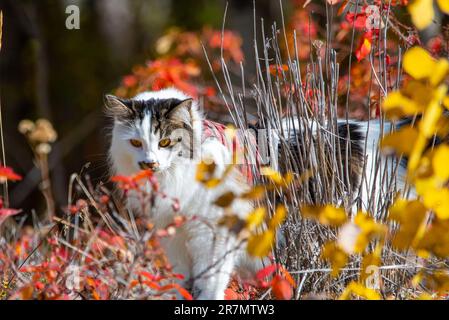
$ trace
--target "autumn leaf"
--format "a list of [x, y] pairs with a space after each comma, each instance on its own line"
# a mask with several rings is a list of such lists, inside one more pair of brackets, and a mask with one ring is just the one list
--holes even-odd
[[397, 199], [389, 209], [388, 221], [395, 221], [399, 223], [399, 228], [394, 235], [392, 242], [394, 247], [400, 250], [404, 250], [410, 247], [416, 240], [419, 235], [418, 232], [425, 221], [427, 209], [420, 201], [416, 200], [410, 201], [402, 199]]
[[[380, 144], [382, 151], [388, 154], [395, 152], [396, 154], [401, 155], [401, 154], [408, 155], [412, 153], [415, 143], [418, 139], [419, 133], [417, 128], [409, 126], [405, 126], [397, 131], [389, 134], [383, 137]], [[408, 143], [404, 143], [405, 140]]]
[[350, 299], [353, 295], [361, 297], [368, 300], [380, 300], [381, 298], [380, 294], [375, 291], [375, 290], [365, 287], [364, 285], [354, 281], [347, 286], [339, 298], [339, 300], [346, 300]]
[[211, 189], [217, 187], [226, 178], [228, 174], [232, 171], [233, 167], [232, 165], [228, 165], [223, 173], [222, 177], [218, 178], [214, 176], [216, 169], [216, 165], [214, 162], [208, 163], [202, 161], [197, 165], [196, 176], [196, 180], [201, 183], [207, 188]]
[[445, 0], [437, 0], [437, 2], [440, 8], [445, 14], [449, 14], [449, 1]]
[[277, 300], [289, 300], [292, 298], [293, 294], [293, 290], [290, 284], [287, 280], [283, 278], [279, 275], [277, 275], [273, 278], [271, 288], [272, 286], [272, 291]]
[[346, 222], [347, 218], [346, 213], [344, 209], [335, 207], [331, 205], [320, 205], [318, 206], [302, 206], [300, 210], [304, 217], [313, 219], [318, 220], [321, 224], [333, 226], [339, 226]]
[[413, 47], [406, 52], [404, 56], [404, 70], [414, 78], [418, 80], [429, 79], [431, 84], [435, 86], [441, 83], [447, 76], [449, 72], [449, 62], [444, 58], [437, 61], [433, 59], [429, 53], [424, 49], [420, 47]]
[[321, 254], [321, 258], [324, 260], [329, 261], [332, 267], [331, 276], [336, 278], [340, 272], [340, 269], [344, 267], [347, 263], [349, 258], [347, 254], [334, 242], [327, 242], [323, 247]]
[[433, 270], [433, 272], [423, 271], [418, 272], [412, 279], [412, 284], [416, 287], [421, 285], [427, 288], [431, 291], [437, 292], [441, 296], [446, 296], [449, 291], [449, 273], [444, 269]]
[[249, 238], [247, 248], [248, 253], [253, 256], [258, 257], [263, 257], [267, 256], [270, 251], [275, 239], [275, 230], [268, 229], [261, 234], [253, 235]]
[[284, 176], [283, 176], [278, 172], [269, 167], [262, 167], [261, 170], [261, 174], [267, 176], [267, 177], [271, 182], [277, 186], [282, 187], [286, 187], [293, 181], [293, 177], [292, 173], [288, 173]]
[[441, 189], [431, 190], [423, 195], [423, 202], [425, 206], [434, 210], [436, 215], [441, 219], [446, 220], [444, 219], [449, 219], [449, 189], [443, 188]]
[[247, 216], [246, 221], [246, 225], [249, 230], [252, 230], [257, 227], [261, 225], [264, 220], [266, 213], [266, 208], [262, 207], [259, 207], [254, 210]]
[[[406, 52], [403, 59], [403, 67], [405, 71], [415, 79], [420, 80], [431, 76], [436, 63], [435, 61], [426, 50], [420, 47], [413, 47]], [[424, 2], [430, 0], [424, 0]]]
[[427, 257], [426, 253], [430, 253], [437, 257], [441, 258], [445, 258], [449, 257], [449, 220], [443, 220], [436, 218], [432, 223], [426, 230], [425, 234], [421, 238], [414, 247], [417, 252], [422, 256]]
[[193, 298], [191, 294], [184, 288], [180, 286], [177, 286], [176, 289], [182, 297], [186, 300], [193, 300]]
[[389, 118], [394, 120], [399, 119], [405, 116], [409, 115], [413, 115], [419, 112], [423, 112], [423, 109], [418, 103], [411, 99], [405, 96], [399, 91], [393, 91], [386, 97], [384, 101], [382, 106], [388, 117]]
[[439, 59], [435, 64], [433, 71], [430, 77], [430, 83], [435, 86], [439, 84], [445, 80], [449, 72], [449, 61], [446, 59]]
[[444, 181], [449, 179], [449, 146], [447, 145], [441, 145], [436, 149], [432, 158], [432, 165], [436, 176], [442, 180]]
[[271, 264], [258, 271], [256, 274], [256, 279], [260, 281], [261, 281], [270, 276], [277, 271], [278, 267], [277, 264]]
[[371, 51], [372, 47], [372, 37], [371, 32], [368, 32], [361, 38], [360, 43], [355, 53], [357, 60], [360, 61], [369, 55]]
[[382, 238], [386, 234], [387, 228], [386, 226], [382, 224], [377, 222], [371, 217], [366, 213], [359, 211], [354, 219], [354, 223], [359, 227], [361, 231], [356, 240], [355, 244], [354, 251], [358, 253], [362, 253], [365, 249], [370, 241], [376, 238]]
[[225, 227], [231, 232], [238, 235], [243, 230], [247, 227], [247, 223], [246, 221], [241, 219], [236, 215], [225, 215], [218, 221], [218, 225], [222, 227]]
[[3, 166], [0, 166], [0, 183], [4, 183], [9, 180], [10, 181], [18, 181], [22, 179], [22, 177], [14, 172], [12, 168]]
[[280, 65], [274, 64], [269, 66], [269, 70], [270, 72], [273, 76], [280, 75], [284, 72], [288, 71], [289, 70], [288, 66], [284, 64]]
[[276, 208], [275, 213], [271, 219], [269, 225], [270, 228], [275, 229], [278, 225], [282, 224], [286, 217], [286, 213], [287, 213], [286, 209], [284, 205], [278, 205]]
[[257, 200], [265, 196], [266, 187], [262, 185], [259, 185], [257, 186], [252, 187], [252, 189], [244, 193], [239, 197], [246, 200]]
[[228, 191], [217, 198], [214, 202], [214, 204], [220, 207], [226, 207], [230, 206], [236, 197], [236, 196], [232, 191]]
[[434, 16], [433, 0], [415, 0], [409, 4], [408, 9], [412, 17], [412, 21], [418, 29], [422, 30], [429, 26], [432, 23]]

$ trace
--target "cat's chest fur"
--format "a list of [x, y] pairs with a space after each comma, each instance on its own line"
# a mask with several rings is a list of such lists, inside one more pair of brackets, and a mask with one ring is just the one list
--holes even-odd
[[[225, 213], [224, 209], [214, 204], [218, 197], [230, 191], [238, 195], [249, 189], [245, 179], [237, 169], [232, 169], [216, 188], [208, 188], [196, 179], [197, 167], [201, 160], [213, 161], [216, 165], [215, 178], [220, 178], [232, 159], [232, 152], [219, 140], [212, 136], [204, 139], [202, 125], [204, 120], [192, 99], [174, 89], [169, 89], [157, 92], [146, 92], [132, 99], [125, 100], [114, 97], [107, 97], [108, 111], [114, 118], [111, 146], [109, 152], [113, 174], [135, 175], [142, 169], [151, 168], [159, 184], [159, 192], [153, 193], [155, 197], [154, 205], [148, 206], [149, 200], [141, 197], [133, 191], [129, 192], [126, 199], [128, 208], [135, 214], [149, 218], [158, 230], [172, 223], [176, 215], [186, 216], [187, 220], [172, 236], [161, 239], [162, 244], [175, 272], [183, 274], [196, 299], [223, 299], [225, 290], [233, 271], [238, 267], [248, 266], [254, 271], [256, 265], [248, 258], [238, 239], [228, 229], [219, 226], [218, 222]], [[243, 218], [252, 210], [252, 205], [249, 201], [235, 200], [226, 210]], [[174, 209], [174, 198], [179, 204], [179, 209]], [[146, 191], [152, 192], [148, 183]]]
[[[230, 174], [217, 186], [213, 188], [208, 188], [196, 180], [197, 164], [194, 160], [187, 160], [183, 163], [178, 163], [171, 168], [168, 172], [156, 174], [160, 189], [167, 197], [157, 196], [154, 203], [154, 207], [148, 209], [147, 213], [157, 228], [163, 228], [172, 223], [175, 215], [182, 215], [191, 218], [198, 218], [205, 221], [216, 222], [223, 214], [223, 210], [214, 204], [215, 200], [226, 192], [231, 191], [237, 194], [249, 189], [244, 180], [236, 169]], [[216, 177], [220, 178], [224, 171], [227, 164], [227, 159], [223, 158], [223, 153], [226, 152], [220, 142], [210, 139], [201, 146], [201, 153], [213, 159], [217, 166], [216, 171]], [[251, 208], [251, 205], [237, 200], [232, 209], [237, 214], [244, 217]], [[135, 197], [128, 197], [128, 204], [131, 209], [137, 211], [141, 210], [142, 206], [139, 200]], [[173, 205], [176, 201], [179, 205], [179, 209], [175, 211]]]

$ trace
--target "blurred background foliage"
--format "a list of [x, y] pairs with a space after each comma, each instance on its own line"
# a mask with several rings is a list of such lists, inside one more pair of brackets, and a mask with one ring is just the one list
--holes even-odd
[[[24, 176], [23, 181], [11, 186], [11, 206], [20, 207], [27, 211], [34, 209], [39, 210], [38, 203], [45, 204], [37, 187], [40, 181], [40, 173], [33, 163], [32, 152], [23, 136], [17, 130], [18, 121], [27, 118], [31, 119], [46, 118], [53, 123], [59, 137], [50, 155], [50, 163], [55, 200], [59, 206], [67, 203], [67, 187], [71, 172], [80, 172], [86, 163], [92, 163], [83, 171], [89, 173], [95, 183], [107, 176], [106, 162], [108, 123], [102, 112], [104, 94], [112, 92], [120, 85], [123, 76], [129, 73], [134, 66], [156, 57], [155, 42], [169, 28], [174, 26], [185, 31], [201, 30], [205, 26], [220, 30], [227, 1], [187, 0], [179, 1], [171, 0], [80, 0], [76, 1], [62, 0], [0, 0], [0, 8], [4, 13], [4, 35], [0, 63], [0, 77], [7, 159], [7, 164]], [[251, 40], [253, 32], [253, 1], [230, 0], [226, 27]], [[257, 16], [264, 16], [267, 26], [280, 16], [278, 1], [258, 0], [256, 4]], [[66, 17], [65, 8], [71, 4], [79, 5], [81, 14], [80, 30], [68, 30], [65, 26]], [[241, 49], [248, 55], [252, 55], [252, 41], [246, 41]]]

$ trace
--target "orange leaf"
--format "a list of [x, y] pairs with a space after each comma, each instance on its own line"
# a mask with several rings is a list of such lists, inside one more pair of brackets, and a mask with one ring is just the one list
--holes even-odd
[[372, 42], [371, 33], [367, 32], [369, 33], [364, 34], [362, 38], [359, 46], [357, 50], [356, 51], [356, 57], [358, 61], [360, 61], [370, 54], [372, 46]]
[[279, 300], [289, 300], [291, 299], [293, 295], [293, 291], [291, 286], [288, 281], [281, 277], [281, 276], [278, 275], [273, 278], [272, 285], [272, 290], [275, 297]]
[[279, 269], [283, 275], [285, 279], [289, 282], [291, 286], [295, 288], [296, 287], [296, 283], [292, 276], [290, 274], [283, 266], [279, 265]]
[[193, 300], [193, 298], [191, 294], [184, 288], [180, 286], [176, 288], [178, 289], [177, 290], [181, 295], [181, 297], [182, 295], [184, 299], [189, 300]]

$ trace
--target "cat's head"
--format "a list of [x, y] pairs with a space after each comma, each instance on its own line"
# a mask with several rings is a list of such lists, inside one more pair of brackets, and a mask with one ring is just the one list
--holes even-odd
[[123, 99], [110, 95], [105, 96], [107, 114], [113, 118], [114, 123], [110, 150], [109, 154], [115, 173], [129, 175], [133, 174], [143, 169], [151, 169], [158, 173], [162, 173], [175, 165], [192, 157], [194, 146], [198, 143], [197, 123], [201, 122], [196, 103], [193, 99], [174, 89], [142, 93], [131, 99]]

